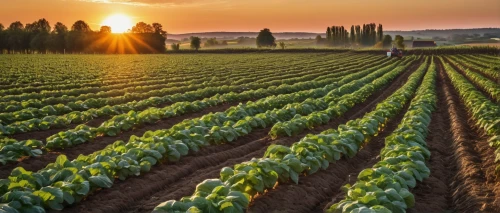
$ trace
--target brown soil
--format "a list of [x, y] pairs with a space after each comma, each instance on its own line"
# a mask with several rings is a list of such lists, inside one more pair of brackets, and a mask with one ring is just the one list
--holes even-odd
[[445, 74], [441, 66], [440, 72], [440, 76], [445, 82], [442, 86], [444, 87], [446, 99], [448, 107], [448, 114], [450, 117], [453, 146], [453, 158], [456, 162], [457, 172], [454, 176], [450, 186], [452, 189], [452, 199], [453, 209], [459, 212], [500, 212], [499, 203], [495, 203], [495, 196], [493, 192], [495, 188], [493, 177], [494, 166], [492, 161], [494, 157], [492, 149], [488, 146], [486, 138], [473, 129], [467, 119], [468, 117], [465, 106], [461, 103], [458, 94], [453, 88], [449, 79]]
[[278, 185], [277, 188], [254, 200], [247, 212], [253, 213], [282, 212], [302, 212], [306, 213], [317, 212], [322, 212], [338, 200], [342, 199], [343, 193], [340, 187], [348, 183], [354, 183], [359, 172], [366, 168], [372, 167], [375, 163], [379, 161], [379, 152], [384, 146], [384, 139], [396, 129], [402, 118], [405, 110], [392, 120], [382, 132], [368, 143], [351, 159], [343, 158], [336, 162], [331, 164], [326, 170], [322, 170], [310, 176], [300, 177], [299, 184], [290, 183]]
[[[39, 140], [45, 142], [47, 138], [51, 136], [60, 132], [69, 130], [74, 128], [80, 124], [71, 124], [67, 127], [61, 128], [52, 128], [48, 130], [42, 131], [36, 131], [19, 134], [15, 134], [11, 136], [10, 137], [17, 140], [26, 140], [30, 139]], [[84, 124], [93, 127], [97, 127], [110, 118], [109, 116], [105, 116], [107, 117], [102, 117], [93, 119]], [[164, 103], [155, 107], [161, 108], [165, 107], [174, 103]], [[208, 113], [210, 109], [213, 109], [218, 107], [216, 106], [202, 111]], [[252, 99], [248, 101], [256, 101], [256, 99]], [[25, 160], [30, 158], [23, 158], [25, 159], [19, 159], [21, 160]], [[382, 62], [376, 62], [376, 64], [380, 64]], [[95, 140], [101, 140], [101, 138], [99, 138]], [[225, 105], [230, 104], [232, 103], [226, 103], [227, 104]], [[64, 155], [64, 151], [60, 151], [63, 153]], [[1, 177], [1, 172], [0, 174], [0, 179]]]
[[427, 164], [431, 171], [430, 177], [417, 185], [412, 191], [415, 196], [415, 207], [407, 210], [412, 213], [425, 212], [446, 212], [452, 209], [452, 191], [449, 185], [449, 181], [452, 180], [457, 171], [453, 157], [452, 144], [452, 140], [450, 117], [446, 107], [438, 107], [448, 105], [445, 88], [445, 82], [442, 75], [438, 75], [437, 85], [443, 85], [437, 88], [438, 103], [437, 108], [431, 117], [431, 122], [429, 126], [429, 134], [426, 139], [427, 145], [431, 153], [431, 157], [428, 161]]
[[273, 141], [267, 136], [269, 128], [256, 130], [249, 135], [240, 138], [234, 143], [206, 147], [196, 153], [183, 157], [181, 162], [161, 164], [153, 167], [151, 171], [140, 176], [130, 178], [125, 181], [116, 181], [114, 186], [110, 189], [101, 190], [90, 196], [84, 201], [75, 206], [65, 208], [63, 212], [149, 212], [160, 203], [167, 200], [180, 198], [192, 194], [197, 184], [206, 179], [218, 178], [221, 168], [243, 162], [255, 157], [261, 157], [271, 143], [290, 145], [310, 133], [318, 133], [329, 128], [335, 127], [353, 118], [360, 117], [366, 112], [370, 111], [377, 103], [389, 96], [406, 81], [411, 72], [406, 72], [397, 78], [386, 88], [368, 98], [365, 104], [359, 104], [347, 112], [343, 117], [332, 120], [329, 124], [321, 126], [293, 137], [283, 138]]
[[[38, 131], [34, 131], [23, 133], [19, 133], [9, 136], [11, 138], [18, 140], [18, 141], [31, 139], [38, 140], [45, 142], [46, 139], [51, 136], [60, 132], [65, 131], [72, 129], [81, 124], [81, 123], [77, 124], [71, 124], [65, 127], [55, 128], [57, 127], [52, 127], [47, 130]], [[85, 123], [87, 125], [93, 127], [97, 127], [110, 118], [109, 116], [95, 118]], [[164, 103], [154, 107], [161, 108], [174, 104], [169, 102], [170, 103]], [[300, 77], [300, 73], [294, 73], [298, 71], [294, 70], [291, 74], [294, 74]], [[279, 76], [279, 74], [273, 74], [265, 78], [275, 76]], [[313, 67], [319, 67], [319, 65], [313, 65], [312, 69]], [[326, 74], [328, 71], [320, 71]], [[206, 97], [204, 97], [199, 99], [200, 100]], [[302, 74], [308, 74], [307, 72]], [[262, 80], [261, 78], [256, 80]], [[344, 63], [347, 64], [352, 64], [350, 63]], [[286, 74], [289, 75], [291, 73]], [[138, 101], [140, 100], [135, 100]]]
[[[476, 87], [479, 92], [480, 92], [486, 97], [491, 98], [489, 99], [493, 102], [495, 102], [492, 98], [490, 94], [479, 86], [466, 74], [464, 70], [456, 66], [455, 64], [451, 63], [450, 59], [446, 57], [443, 57], [446, 62], [454, 68], [457, 72], [463, 76], [472, 84]], [[477, 73], [483, 75], [479, 72], [475, 72]], [[465, 66], [464, 64], [463, 66]]]
[[[75, 159], [81, 154], [85, 155], [93, 153], [95, 151], [102, 149], [118, 140], [122, 140], [127, 141], [133, 135], [142, 136], [147, 131], [153, 131], [163, 129], [167, 129], [176, 124], [184, 120], [202, 116], [211, 112], [217, 112], [224, 111], [233, 105], [230, 104], [225, 104], [213, 107], [210, 107], [199, 112], [187, 114], [169, 119], [161, 120], [154, 124], [134, 129], [132, 131], [124, 132], [115, 137], [99, 137], [92, 142], [82, 144], [62, 150], [58, 150], [36, 157], [27, 158], [17, 163], [8, 164], [0, 167], [0, 178], [7, 178], [15, 167], [22, 167], [29, 171], [37, 171], [45, 167], [48, 163], [52, 163], [59, 155], [64, 154], [70, 159]], [[45, 132], [37, 132], [41, 134]]]
[[430, 127], [430, 134], [427, 139], [429, 148], [431, 152], [431, 158], [428, 163], [431, 170], [431, 176], [418, 185], [413, 190], [416, 200], [416, 206], [408, 212], [500, 212], [499, 185], [495, 185], [494, 166], [494, 152], [488, 145], [485, 138], [474, 129], [467, 121], [468, 116], [464, 106], [443, 69], [439, 63], [439, 72], [438, 85], [439, 107], [433, 115]]
[[[41, 131], [34, 131], [25, 133], [21, 133], [15, 134], [8, 137], [15, 139], [19, 141], [24, 140], [34, 139], [35, 140], [39, 140], [45, 143], [46, 139], [51, 136], [60, 132], [61, 132], [76, 128], [77, 126], [82, 124], [71, 124], [66, 127], [60, 128], [51, 128], [47, 130]], [[104, 117], [94, 118], [92, 119], [84, 124], [91, 127], [99, 127], [102, 123], [111, 118], [110, 116], [102, 116]], [[174, 104], [172, 103], [164, 103], [155, 107], [159, 108], [162, 108]]]
[[[342, 199], [344, 195], [340, 187], [348, 183], [354, 183], [359, 172], [372, 166], [379, 161], [378, 156], [380, 151], [384, 146], [384, 139], [396, 129], [405, 113], [407, 105], [404, 110], [395, 117], [378, 136], [375, 137], [367, 144], [351, 159], [343, 158], [329, 166], [329, 168], [309, 176], [301, 177], [298, 185], [291, 183], [279, 185], [276, 189], [269, 192], [263, 196], [257, 198], [251, 205], [247, 212], [322, 212], [334, 203]], [[390, 87], [383, 90], [384, 94], [375, 101], [364, 107], [363, 112], [359, 112], [351, 116], [348, 120], [354, 119], [361, 116], [366, 112], [370, 111], [380, 102], [389, 96], [393, 93], [406, 82], [408, 76], [415, 70], [419, 64], [415, 64], [412, 68], [412, 72], [408, 72], [398, 78]]]
[[487, 78], [496, 83], [500, 84], [500, 79], [496, 79], [493, 77], [484, 73], [475, 66], [478, 66], [484, 68], [489, 68], [477, 63], [471, 62], [472, 66], [469, 66], [464, 63], [464, 61], [460, 60], [455, 60], [463, 66], [466, 67], [471, 70], [482, 75]]
[[[119, 136], [113, 137], [99, 137], [94, 140], [94, 142], [82, 144], [75, 147], [71, 147], [64, 149], [51, 151], [35, 158], [26, 157], [21, 159], [16, 163], [11, 163], [0, 167], [0, 178], [4, 178], [8, 177], [13, 169], [20, 166], [30, 171], [36, 171], [45, 167], [49, 163], [53, 162], [60, 154], [64, 154], [68, 156], [68, 158], [73, 159], [77, 157], [81, 154], [89, 154], [97, 150], [99, 150], [112, 143], [118, 140], [127, 140], [132, 135], [140, 135], [149, 130], [155, 130], [168, 128], [181, 121], [188, 118], [192, 118], [201, 116], [210, 112], [223, 111], [231, 106], [229, 105], [236, 103], [227, 103], [223, 105], [208, 108], [200, 112], [186, 115], [175, 118], [160, 121], [152, 125], [148, 125], [144, 127], [140, 127], [132, 131], [119, 134]], [[18, 140], [35, 139], [45, 141], [46, 138], [61, 131], [71, 129], [77, 126], [76, 124], [72, 124], [68, 128], [60, 129], [52, 129], [44, 131], [31, 132], [17, 135], [12, 136]], [[109, 118], [102, 117], [102, 118], [93, 119], [85, 124], [96, 127]], [[164, 107], [171, 104], [165, 103], [157, 107]], [[83, 145], [86, 147], [82, 149]], [[251, 101], [255, 101], [253, 98]]]
[[15, 139], [19, 141], [32, 139], [35, 140], [39, 140], [45, 143], [46, 139], [49, 137], [62, 131], [66, 131], [67, 130], [72, 129], [79, 125], [80, 124], [71, 124], [66, 127], [62, 128], [52, 128], [47, 130], [39, 131], [35, 131], [23, 133], [20, 133], [9, 136], [11, 138]]

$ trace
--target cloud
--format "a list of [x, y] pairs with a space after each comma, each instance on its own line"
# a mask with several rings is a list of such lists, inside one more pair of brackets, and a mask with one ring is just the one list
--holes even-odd
[[207, 5], [227, 3], [227, 1], [225, 0], [190, 0], [76, 0], [78, 1], [98, 3], [117, 4], [121, 4], [141, 6], [167, 6], [176, 7], [185, 6], [183, 7], [196, 6]]

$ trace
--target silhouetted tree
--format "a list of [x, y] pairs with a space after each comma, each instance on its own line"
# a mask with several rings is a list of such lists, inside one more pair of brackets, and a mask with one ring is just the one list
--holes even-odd
[[383, 41], [384, 37], [383, 31], [383, 27], [382, 24], [379, 24], [377, 30], [378, 41]]
[[75, 22], [72, 26], [71, 30], [68, 34], [66, 38], [66, 46], [67, 48], [70, 52], [79, 53], [83, 52], [88, 50], [88, 46], [91, 42], [90, 36], [92, 31], [89, 25], [85, 22], [81, 20]]
[[382, 43], [384, 48], [385, 47], [390, 47], [392, 43], [392, 37], [389, 35], [385, 35], [383, 38]]
[[24, 30], [24, 26], [21, 22], [17, 21], [12, 23], [11, 23], [7, 31], [6, 41], [7, 49], [9, 53], [14, 52], [21, 52], [23, 48], [23, 42], [25, 35]]
[[80, 32], [90, 32], [92, 31], [89, 25], [85, 22], [81, 20], [79, 20], [75, 22], [72, 26], [71, 31]]
[[198, 37], [191, 37], [191, 41], [190, 44], [191, 48], [196, 50], [197, 52], [199, 48], [200, 48], [201, 44], [201, 39]]
[[337, 28], [336, 26], [332, 26], [332, 35], [331, 42], [330, 40], [331, 45], [335, 45], [336, 44], [337, 36]]
[[279, 42], [279, 44], [280, 48], [284, 50], [286, 46], [287, 45], [283, 42]]
[[339, 34], [340, 40], [339, 38], [340, 42], [340, 45], [344, 45], [345, 43], [345, 35], [346, 35], [344, 26], [341, 26], [340, 29], [340, 36]]
[[112, 30], [110, 26], [101, 26], [100, 30], [99, 32], [104, 34], [108, 34], [112, 32]]
[[30, 32], [31, 31], [35, 33], [44, 32], [49, 32], [51, 31], [51, 27], [49, 23], [46, 19], [42, 18], [37, 21], [34, 22], [28, 26], [28, 24], [26, 28], [30, 28]]
[[152, 26], [154, 30], [154, 33], [159, 34], [165, 37], [167, 36], [167, 32], [163, 30], [163, 26], [159, 23], [153, 23]]
[[133, 25], [131, 32], [134, 33], [155, 33], [155, 29], [150, 25], [143, 22], [138, 22], [134, 27]]
[[29, 49], [30, 49], [34, 51], [38, 51], [38, 53], [46, 53], [46, 52], [49, 48], [49, 40], [51, 28], [49, 22], [45, 19], [43, 18], [36, 21], [31, 24], [27, 24], [25, 28], [25, 32], [24, 47], [30, 53]]
[[35, 36], [30, 40], [30, 46], [32, 50], [36, 50], [39, 53], [46, 53], [49, 48], [49, 40], [50, 36], [49, 32], [44, 31], [33, 35]]
[[4, 49], [6, 49], [5, 35], [6, 35], [5, 29], [4, 25], [0, 23], [0, 54], [3, 54], [4, 53]]
[[332, 28], [328, 27], [326, 33], [326, 38], [327, 42], [330, 42], [332, 39], [331, 29]]
[[59, 35], [62, 35], [67, 33], [68, 32], [68, 28], [63, 24], [61, 22], [57, 22], [54, 26], [54, 28], [53, 32]]
[[316, 40], [316, 44], [319, 45], [324, 44], [323, 37], [322, 39], [321, 35], [317, 35], [315, 39]]
[[64, 53], [66, 48], [66, 37], [68, 33], [68, 29], [65, 25], [60, 22], [57, 22], [54, 26], [54, 28], [51, 34], [49, 44], [49, 49], [54, 52], [59, 53]]
[[360, 25], [356, 25], [355, 27], [356, 37], [356, 43], [359, 43], [357, 44], [361, 43], [361, 37], [362, 37], [361, 33], [361, 29]]
[[174, 51], [179, 51], [180, 49], [180, 43], [174, 43], [172, 44], [171, 45], [171, 49]]
[[394, 39], [394, 43], [393, 41], [394, 45], [398, 48], [404, 49], [405, 47], [404, 42], [404, 38], [400, 35], [396, 35]]
[[359, 43], [365, 46], [373, 46], [377, 41], [377, 33], [376, 29], [377, 27], [375, 23], [372, 23], [368, 24], [363, 24], [362, 28], [361, 28], [358, 26], [356, 26], [356, 39], [357, 41], [359, 36]]
[[65, 52], [74, 53], [158, 53], [165, 52], [165, 46], [166, 34], [161, 25], [155, 22], [154, 27], [143, 23], [137, 23], [142, 33], [111, 34], [111, 28], [106, 26], [101, 27], [100, 31], [94, 32], [87, 23], [81, 20], [74, 23], [69, 31], [65, 25], [59, 22], [55, 24], [53, 30], [46, 19], [40, 19], [37, 21], [24, 25], [20, 22], [15, 22], [10, 25], [8, 29], [4, 29], [3, 24], [0, 28], [0, 54], [5, 50], [9, 53], [45, 53], [50, 52], [61, 53]]
[[218, 40], [217, 42], [216, 38], [209, 38], [204, 44], [205, 48], [206, 47], [216, 46], [219, 45]]
[[351, 44], [354, 44], [356, 41], [355, 29], [354, 25], [352, 25], [350, 31], [350, 40]]
[[262, 47], [275, 47], [276, 45], [275, 40], [276, 40], [272, 33], [269, 29], [265, 28], [266, 29], [261, 30], [258, 35], [256, 41], [256, 43], [259, 48]]

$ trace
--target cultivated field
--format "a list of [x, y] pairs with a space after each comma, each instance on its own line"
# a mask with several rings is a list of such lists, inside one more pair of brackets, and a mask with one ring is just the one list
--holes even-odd
[[171, 55], [0, 55], [0, 212], [107, 212], [325, 212], [500, 212], [500, 83], [500, 57], [488, 55], [408, 55], [401, 59], [389, 58], [379, 54], [346, 52], [342, 53], [183, 54]]
[[489, 46], [496, 47], [500, 47], [500, 42], [496, 43], [474, 43], [464, 44], [462, 45], [469, 46]]

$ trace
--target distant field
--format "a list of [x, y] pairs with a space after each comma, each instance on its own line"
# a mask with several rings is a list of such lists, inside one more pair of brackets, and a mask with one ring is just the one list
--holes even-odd
[[[286, 48], [310, 48], [319, 47], [323, 48], [325, 46], [317, 46], [316, 44], [316, 40], [314, 39], [294, 39], [290, 40], [276, 40], [276, 43], [283, 42], [286, 44]], [[255, 48], [257, 47], [255, 43], [253, 42], [241, 44], [238, 44], [236, 40], [226, 40], [228, 44], [229, 45], [222, 45], [218, 46], [206, 47], [202, 43], [201, 49], [211, 49], [232, 48]], [[182, 49], [190, 49], [190, 42], [188, 41], [182, 41], [180, 47]], [[167, 48], [170, 49], [170, 45], [168, 45]], [[218, 41], [221, 42], [222, 40]]]
[[500, 47], [500, 43], [471, 43], [467, 44], [463, 44], [461, 45], [470, 46], [489, 46], [496, 47]]

